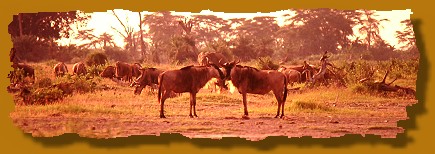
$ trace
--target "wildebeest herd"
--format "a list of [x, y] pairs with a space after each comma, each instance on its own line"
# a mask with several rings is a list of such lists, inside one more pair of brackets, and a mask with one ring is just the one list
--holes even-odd
[[[310, 81], [316, 81], [324, 79], [326, 65], [330, 63], [326, 62], [327, 57], [325, 52], [321, 60], [323, 67], [319, 70], [304, 62], [304, 66], [300, 66], [288, 68], [282, 67], [277, 70], [259, 70], [253, 67], [239, 65], [239, 61], [228, 61], [223, 54], [215, 52], [209, 53], [202, 53], [198, 55], [198, 60], [199, 66], [189, 65], [180, 69], [170, 70], [164, 70], [156, 68], [144, 68], [138, 63], [131, 64], [123, 62], [117, 61], [114, 66], [107, 66], [99, 75], [105, 78], [117, 79], [122, 81], [131, 83], [130, 86], [135, 88], [133, 94], [140, 95], [142, 90], [147, 86], [158, 89], [157, 99], [160, 104], [160, 118], [165, 118], [164, 111], [164, 106], [165, 100], [177, 93], [190, 93], [190, 117], [197, 117], [196, 108], [196, 96], [200, 89], [204, 87], [208, 82], [213, 81], [214, 84], [221, 88], [228, 89], [226, 82], [230, 81], [242, 96], [243, 100], [244, 113], [243, 118], [248, 118], [247, 99], [247, 93], [254, 94], [265, 94], [272, 91], [277, 101], [277, 110], [275, 118], [284, 118], [284, 108], [288, 91], [287, 84], [293, 85], [295, 83]], [[59, 62], [53, 68], [55, 77], [59, 77], [68, 74], [68, 69], [64, 62]], [[82, 62], [78, 62], [73, 65], [72, 70], [72, 75], [87, 75], [86, 65]], [[23, 69], [27, 76], [34, 78], [34, 70], [31, 66], [20, 63], [14, 63], [11, 67], [16, 68]]]

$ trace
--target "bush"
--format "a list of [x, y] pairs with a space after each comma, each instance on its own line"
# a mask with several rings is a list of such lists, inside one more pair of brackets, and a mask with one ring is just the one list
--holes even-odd
[[274, 63], [270, 57], [262, 57], [258, 58], [258, 60], [255, 65], [256, 65], [256, 68], [263, 70], [277, 70], [279, 67], [279, 65]]
[[128, 55], [128, 52], [118, 47], [106, 47], [105, 49], [104, 47], [104, 52], [106, 53], [108, 58], [113, 59], [115, 61], [122, 61], [127, 62], [131, 61], [131, 57], [129, 53]]
[[106, 54], [99, 52], [94, 52], [96, 53], [89, 54], [86, 59], [86, 62], [85, 63], [89, 66], [101, 65], [105, 65], [108, 61], [108, 59], [106, 55]]
[[46, 77], [47, 78], [43, 78], [39, 80], [38, 79], [36, 83], [35, 83], [37, 88], [43, 88], [48, 87], [52, 85], [52, 81], [51, 79]]

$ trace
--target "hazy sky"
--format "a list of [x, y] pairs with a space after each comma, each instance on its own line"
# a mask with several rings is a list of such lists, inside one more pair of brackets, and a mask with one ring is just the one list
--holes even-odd
[[[397, 30], [401, 30], [405, 28], [400, 22], [406, 19], [410, 19], [410, 15], [412, 14], [411, 10], [406, 10], [380, 11], [375, 12], [381, 18], [389, 19], [389, 22], [385, 22], [380, 25], [384, 28], [380, 28], [380, 36], [389, 43], [397, 47], [401, 47], [397, 43], [396, 35], [395, 34]], [[114, 36], [115, 42], [118, 46], [124, 46], [124, 41], [120, 34], [119, 34], [110, 27], [118, 28], [122, 32], [123, 28], [117, 19], [116, 19], [111, 10], [110, 10], [106, 12], [98, 12], [92, 13], [91, 19], [88, 23], [87, 28], [94, 29], [94, 35], [98, 36], [105, 32], [106, 32]], [[277, 22], [280, 26], [284, 24], [284, 19], [281, 15], [291, 13], [289, 10], [285, 10], [268, 13], [233, 13], [213, 12], [208, 10], [204, 10], [199, 13], [181, 12], [173, 12], [174, 14], [187, 16], [192, 15], [215, 15], [224, 19], [235, 18], [252, 18], [258, 16], [270, 16], [277, 17]], [[139, 29], [139, 17], [137, 12], [133, 12], [125, 10], [115, 10], [116, 13], [120, 18], [124, 24], [126, 23], [134, 27], [137, 32]], [[63, 41], [66, 42], [76, 42], [73, 40]], [[143, 14], [149, 14], [152, 12], [143, 12]], [[358, 31], [355, 28], [354, 31]]]

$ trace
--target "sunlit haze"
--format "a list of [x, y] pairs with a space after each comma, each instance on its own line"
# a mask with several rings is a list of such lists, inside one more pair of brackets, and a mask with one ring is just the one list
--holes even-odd
[[[389, 21], [381, 23], [380, 36], [390, 44], [398, 48], [403, 45], [398, 44], [398, 41], [396, 37], [396, 31], [401, 30], [406, 27], [400, 22], [406, 19], [410, 19], [410, 15], [412, 14], [411, 10], [406, 10], [380, 11], [376, 11], [375, 15], [377, 15], [379, 19], [388, 19]], [[121, 47], [125, 44], [122, 36], [117, 32], [113, 28], [123, 31], [123, 27], [113, 14], [111, 10], [105, 12], [99, 12], [91, 13], [91, 17], [86, 28], [87, 29], [94, 29], [93, 34], [98, 36], [106, 32], [107, 33], [113, 35], [114, 41], [116, 45]], [[172, 14], [184, 16], [188, 17], [192, 15], [216, 15], [216, 16], [224, 19], [239, 18], [253, 18], [259, 16], [267, 16], [276, 17], [277, 23], [280, 27], [284, 25], [286, 20], [283, 15], [286, 14], [294, 15], [294, 12], [287, 10], [275, 11], [277, 12], [263, 13], [258, 12], [256, 13], [233, 13], [215, 12], [208, 10], [204, 10], [199, 13], [183, 12], [172, 12]], [[115, 10], [115, 12], [119, 17], [122, 22], [129, 25], [134, 28], [135, 31], [139, 31], [139, 16], [137, 12], [133, 12], [126, 10]], [[63, 45], [71, 43], [76, 44], [80, 44], [80, 42], [72, 38], [77, 34], [73, 34], [73, 37], [69, 39], [63, 39], [59, 42]], [[356, 28], [353, 28], [356, 36], [354, 38], [358, 37], [363, 38], [365, 36], [358, 36]], [[150, 14], [153, 12], [142, 12], [142, 14]]]

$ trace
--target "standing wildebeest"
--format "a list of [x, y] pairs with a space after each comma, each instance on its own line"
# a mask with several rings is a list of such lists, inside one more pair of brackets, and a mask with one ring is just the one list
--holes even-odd
[[164, 71], [159, 69], [153, 68], [148, 68], [144, 69], [140, 69], [141, 75], [135, 80], [133, 82], [130, 86], [134, 86], [136, 85], [134, 92], [135, 95], [140, 95], [142, 90], [147, 86], [153, 87], [154, 85], [158, 85], [158, 78], [160, 74], [164, 72]]
[[163, 72], [159, 77], [159, 81], [158, 100], [161, 106], [160, 113], [160, 118], [165, 118], [164, 111], [164, 103], [166, 99], [170, 96], [171, 92], [179, 93], [190, 92], [190, 112], [189, 116], [192, 117], [192, 109], [193, 111], [193, 115], [197, 118], [196, 109], [196, 95], [201, 88], [212, 78], [218, 78], [222, 80], [224, 76], [221, 70], [216, 66], [216, 65], [212, 64], [208, 67], [204, 66], [190, 66], [184, 67], [179, 70], [172, 70]]
[[274, 94], [278, 103], [278, 108], [276, 118], [278, 117], [281, 109], [281, 119], [284, 115], [284, 105], [286, 100], [287, 94], [287, 90], [286, 86], [287, 84], [287, 80], [284, 74], [280, 72], [273, 70], [259, 70], [255, 68], [246, 66], [237, 65], [238, 62], [232, 61], [234, 62], [224, 64], [223, 68], [224, 67], [227, 75], [227, 79], [231, 80], [233, 85], [238, 89], [239, 93], [241, 93], [243, 98], [244, 112], [244, 117], [248, 117], [247, 102], [246, 93], [259, 94], [265, 94], [271, 91], [273, 91]]
[[66, 63], [61, 62], [57, 63], [54, 67], [54, 73], [56, 77], [62, 76], [66, 74], [67, 72], [68, 74], [68, 70], [66, 65], [64, 64]]
[[225, 63], [229, 62], [228, 61], [226, 57], [221, 53], [215, 52], [200, 52], [202, 53], [198, 54], [198, 62], [200, 66], [210, 66], [210, 64], [215, 64], [220, 67]]
[[115, 75], [116, 71], [115, 67], [113, 66], [109, 66], [105, 68], [100, 74], [101, 77], [106, 78], [111, 78], [109, 79], [116, 77]]
[[73, 65], [73, 76], [74, 74], [81, 75], [86, 75], [87, 73], [87, 71], [84, 63], [80, 62], [76, 63]]
[[142, 67], [139, 63], [135, 63], [130, 65], [131, 69], [132, 78], [137, 78], [141, 75], [141, 71], [139, 71], [143, 68]]
[[126, 63], [117, 61], [115, 64], [115, 68], [116, 72], [115, 74], [117, 78], [121, 78], [125, 81], [130, 82], [132, 77], [132, 70], [130, 65]]

